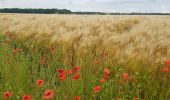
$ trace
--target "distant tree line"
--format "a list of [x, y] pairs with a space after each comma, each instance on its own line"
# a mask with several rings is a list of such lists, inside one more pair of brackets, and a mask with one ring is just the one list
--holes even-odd
[[38, 8], [40, 9], [36, 8], [2, 8], [1, 10], [0, 8], [0, 13], [28, 13], [43, 14], [73, 14], [86, 15], [84, 14], [89, 15], [170, 15], [170, 13], [140, 13], [136, 12], [128, 13], [124, 13], [116, 12], [112, 13], [98, 12], [73, 12], [70, 10], [65, 9], [61, 9], [53, 8], [51, 9], [47, 8], [49, 9]]
[[0, 9], [0, 13], [30, 13], [45, 14], [53, 14], [57, 13], [62, 14], [69, 14], [72, 12], [70, 10], [64, 9], [56, 9], [58, 8], [50, 9], [41, 9], [43, 8], [38, 9], [28, 8], [23, 9], [17, 8], [2, 8], [4, 9]]

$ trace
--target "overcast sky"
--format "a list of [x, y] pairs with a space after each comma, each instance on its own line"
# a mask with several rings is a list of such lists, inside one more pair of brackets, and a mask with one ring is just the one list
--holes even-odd
[[169, 12], [170, 14], [170, 0], [0, 0], [0, 8], [53, 8], [68, 9], [74, 11], [93, 11], [110, 12], [154, 12], [152, 13], [159, 12]]

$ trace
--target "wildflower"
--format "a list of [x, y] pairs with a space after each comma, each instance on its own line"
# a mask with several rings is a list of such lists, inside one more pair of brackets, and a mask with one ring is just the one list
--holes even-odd
[[62, 81], [66, 79], [66, 78], [65, 74], [61, 74], [57, 77]]
[[6, 60], [6, 62], [11, 63], [12, 63], [12, 60]]
[[8, 35], [11, 34], [9, 31], [5, 33]]
[[13, 53], [15, 53], [15, 54], [23, 50], [20, 50], [22, 49], [16, 48], [14, 50], [13, 48]]
[[80, 100], [80, 96], [75, 96], [74, 100]]
[[101, 79], [100, 82], [100, 83], [104, 83], [106, 80], [105, 79]]
[[57, 48], [52, 47], [51, 49], [50, 47], [50, 51], [53, 55], [55, 53], [56, 49]]
[[6, 32], [6, 34], [10, 37], [14, 36], [13, 35], [11, 32]]
[[43, 65], [45, 62], [45, 58], [41, 58], [40, 60], [40, 64]]
[[64, 74], [64, 70], [62, 69], [56, 69], [56, 73], [57, 72], [60, 74]]
[[137, 97], [135, 97], [134, 100], [139, 100], [139, 98]]
[[116, 100], [120, 100], [119, 97], [116, 97]]
[[35, 48], [32, 50], [36, 53], [37, 52], [37, 48]]
[[22, 98], [22, 100], [31, 100], [31, 95], [24, 95]]
[[101, 86], [97, 86], [93, 88], [93, 90], [96, 94], [97, 93], [101, 91]]
[[12, 41], [8, 40], [5, 40], [5, 42], [1, 44], [4, 46], [6, 46]]
[[104, 79], [107, 79], [110, 74], [110, 70], [106, 68], [104, 70]]
[[99, 60], [95, 60], [94, 62], [95, 64], [99, 64], [101, 62]]
[[168, 66], [170, 65], [170, 59], [168, 59], [164, 61], [164, 63], [167, 67]]
[[10, 38], [15, 39], [14, 35], [10, 32], [6, 32], [6, 33]]
[[1, 44], [4, 46], [7, 46], [9, 44], [5, 42]]
[[76, 80], [78, 80], [80, 77], [80, 75], [78, 74], [76, 74], [72, 77]]
[[7, 91], [3, 93], [3, 100], [7, 100], [8, 99], [12, 96], [12, 92], [8, 91]]
[[54, 94], [54, 91], [52, 90], [45, 90], [43, 96], [43, 97], [45, 100], [49, 100], [53, 98]]
[[124, 80], [127, 80], [125, 81], [129, 80], [129, 76], [128, 73], [124, 73], [123, 76]]
[[73, 66], [74, 72], [75, 73], [77, 73], [80, 69], [80, 67], [78, 66]]
[[37, 85], [38, 87], [42, 87], [42, 86], [44, 83], [44, 81], [40, 79], [38, 80], [37, 81]]
[[169, 72], [169, 68], [168, 67], [164, 67], [162, 70], [162, 72], [167, 73]]
[[12, 34], [12, 33], [8, 31], [8, 32], [5, 33], [8, 35]]
[[69, 75], [73, 74], [72, 73], [72, 71], [70, 70], [66, 70], [66, 74]]

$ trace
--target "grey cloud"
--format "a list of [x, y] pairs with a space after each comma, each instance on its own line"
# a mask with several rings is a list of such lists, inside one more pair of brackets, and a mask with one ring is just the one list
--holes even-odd
[[170, 6], [169, 8], [170, 2], [170, 0], [0, 0], [0, 7], [3, 8], [5, 7], [6, 8], [18, 7], [23, 8], [63, 8], [69, 9], [75, 11], [96, 11], [113, 12], [170, 12]]

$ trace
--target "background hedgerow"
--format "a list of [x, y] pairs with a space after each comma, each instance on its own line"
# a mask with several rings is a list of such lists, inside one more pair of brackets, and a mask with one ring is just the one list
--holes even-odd
[[[169, 57], [169, 51], [168, 28], [169, 23], [165, 21], [170, 17], [140, 16], [133, 17], [127, 16], [121, 16], [125, 19], [119, 19], [122, 17], [114, 16], [77, 16], [79, 19], [73, 19], [74, 16], [65, 16], [61, 15], [57, 16], [53, 15], [22, 15], [21, 19], [17, 19], [18, 15], [0, 15], [1, 32], [0, 41], [0, 93], [1, 97], [6, 96], [12, 100], [20, 100], [27, 97], [35, 100], [49, 98], [53, 100], [73, 100], [80, 97], [80, 99], [87, 100], [134, 100], [153, 100], [157, 99], [162, 100], [168, 100], [170, 97], [170, 76], [168, 58], [166, 63], [162, 61]], [[155, 24], [147, 25], [148, 21], [156, 23], [160, 23], [161, 28], [158, 28], [159, 24]], [[70, 74], [66, 74], [66, 70], [70, 70]], [[44, 83], [38, 83], [41, 79]], [[165, 28], [161, 26], [165, 24]], [[139, 28], [143, 26], [143, 30]]]

